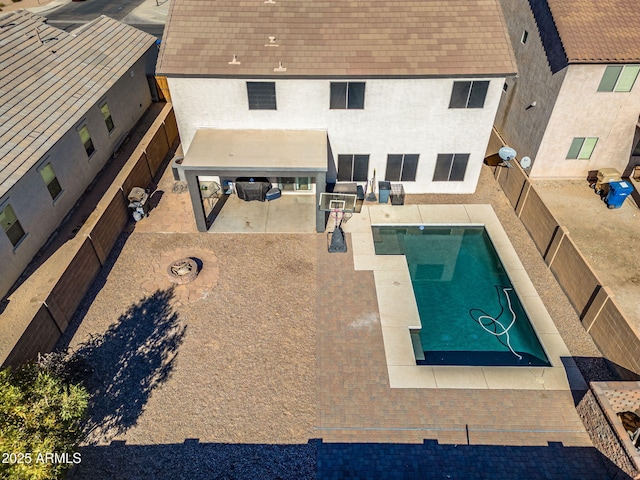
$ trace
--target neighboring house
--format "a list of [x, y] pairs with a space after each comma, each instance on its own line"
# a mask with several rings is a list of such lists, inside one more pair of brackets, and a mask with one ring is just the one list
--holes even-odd
[[[197, 0], [174, 0], [171, 4], [157, 66], [158, 74], [167, 78], [185, 156], [182, 166], [191, 191], [198, 230], [207, 230], [203, 209], [197, 195], [199, 181], [217, 176], [224, 181], [239, 176], [267, 176], [274, 183], [300, 191], [325, 192], [325, 183], [357, 182], [365, 186], [375, 173], [377, 180], [401, 181], [407, 193], [474, 193], [505, 79], [515, 73], [515, 64], [498, 1], [474, 0], [453, 3], [433, 0], [398, 0], [391, 2], [344, 0], [323, 1], [293, 0], [218, 1], [211, 5]], [[325, 229], [318, 219], [318, 230]]]
[[533, 178], [586, 178], [589, 171], [605, 167], [614, 167], [629, 174], [633, 165], [640, 163], [640, 83], [637, 79], [640, 68], [640, 9], [636, 0], [611, 0], [604, 3], [593, 0], [502, 0], [502, 6], [518, 66], [518, 76], [507, 79], [496, 119], [496, 127], [508, 144], [517, 150], [519, 157], [528, 156], [534, 160], [529, 174]]
[[4, 296], [42, 246], [59, 225], [96, 175], [105, 165], [150, 104], [151, 98], [147, 75], [152, 74], [157, 53], [155, 37], [106, 17], [101, 17], [71, 32], [67, 32], [47, 25], [45, 18], [23, 10], [0, 16], [0, 225], [0, 296]]

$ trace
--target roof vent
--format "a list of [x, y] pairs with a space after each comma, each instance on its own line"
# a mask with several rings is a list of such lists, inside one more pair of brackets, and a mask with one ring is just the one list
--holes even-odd
[[280, 60], [278, 67], [276, 68], [274, 68], [274, 72], [286, 72], [287, 70], [283, 65], [281, 61]]
[[269, 36], [268, 39], [269, 39], [269, 43], [264, 45], [267, 47], [276, 47], [280, 46], [276, 43], [276, 37], [274, 36]]
[[240, 60], [239, 62], [236, 55], [234, 53], [232, 60], [229, 62], [227, 63], [230, 65], [237, 65], [241, 64]]

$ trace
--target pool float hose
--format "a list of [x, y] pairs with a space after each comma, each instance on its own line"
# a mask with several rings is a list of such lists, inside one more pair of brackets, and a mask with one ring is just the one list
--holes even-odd
[[[508, 305], [509, 310], [512, 315], [511, 323], [506, 327], [498, 320], [504, 312], [504, 307], [500, 301], [500, 286], [496, 285], [496, 288], [498, 292], [498, 300], [501, 306], [501, 313], [495, 318], [489, 315], [484, 311], [480, 309], [473, 309], [469, 310], [470, 316], [487, 332], [497, 337], [502, 343], [501, 336], [504, 336], [506, 341], [506, 345], [513, 354], [520, 360], [522, 360], [522, 356], [515, 352], [510, 343], [509, 331], [515, 323], [516, 319], [516, 315], [513, 310], [509, 296], [507, 292], [514, 289], [506, 287], [501, 288], [505, 295]], [[474, 311], [483, 313], [476, 318], [473, 314]], [[483, 324], [483, 319], [487, 319], [490, 321]], [[497, 328], [500, 327], [501, 331]]]

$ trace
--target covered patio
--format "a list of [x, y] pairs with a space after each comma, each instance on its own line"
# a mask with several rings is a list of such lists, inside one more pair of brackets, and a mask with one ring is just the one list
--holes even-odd
[[[229, 130], [205, 128], [197, 130], [180, 167], [186, 179], [198, 231], [306, 231], [304, 224], [308, 222], [307, 216], [315, 217], [315, 230], [321, 232], [325, 230], [325, 213], [317, 208], [320, 194], [325, 191], [328, 166], [327, 132], [323, 130]], [[275, 185], [282, 179], [311, 178], [309, 189], [303, 192], [292, 191], [271, 202], [246, 202], [233, 195], [222, 193], [211, 208], [207, 211], [203, 185], [212, 180], [211, 176], [217, 178], [223, 183], [242, 177], [257, 178], [266, 177]]]

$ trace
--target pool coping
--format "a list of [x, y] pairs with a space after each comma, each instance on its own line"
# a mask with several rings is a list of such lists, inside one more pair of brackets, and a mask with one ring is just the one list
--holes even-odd
[[[371, 270], [374, 276], [390, 386], [392, 388], [514, 389], [545, 390], [587, 390], [588, 388], [547, 310], [539, 296], [492, 206], [487, 204], [443, 205], [412, 205], [394, 206], [386, 204], [363, 205], [362, 211], [343, 225], [344, 232], [351, 234], [352, 250], [355, 270]], [[403, 255], [375, 255], [371, 226], [393, 226], [484, 226], [523, 306], [550, 362], [551, 367], [504, 367], [438, 366], [416, 365], [410, 330], [422, 328], [407, 266]]]

